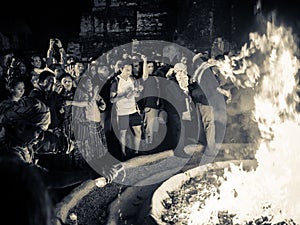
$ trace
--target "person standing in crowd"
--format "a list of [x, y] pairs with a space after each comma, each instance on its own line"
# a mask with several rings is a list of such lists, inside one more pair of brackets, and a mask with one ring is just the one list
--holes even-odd
[[13, 108], [5, 110], [0, 119], [0, 147], [1, 157], [15, 158], [31, 166], [36, 168], [41, 175], [44, 182], [48, 189], [52, 189], [68, 187], [82, 182], [87, 179], [95, 177], [94, 171], [86, 170], [71, 172], [67, 172], [54, 170], [43, 167], [42, 168], [36, 158], [35, 146], [43, 140], [44, 133], [48, 130], [51, 120], [50, 110], [44, 103], [37, 99], [32, 97], [24, 97], [18, 101], [18, 103]]
[[132, 75], [132, 66], [130, 62], [126, 60], [123, 60], [120, 65], [120, 73], [112, 82], [110, 90], [110, 99], [113, 104], [115, 103], [116, 113], [116, 119], [118, 124], [118, 128], [120, 132], [121, 149], [123, 156], [126, 156], [126, 147], [128, 142], [126, 141], [128, 129], [132, 130], [134, 134], [130, 133], [133, 140], [133, 150], [137, 153], [139, 150], [141, 140], [142, 132], [142, 119], [138, 110], [137, 106], [136, 99], [140, 94], [140, 86], [136, 79]]
[[56, 81], [54, 73], [50, 71], [46, 70], [39, 75], [38, 86], [38, 87], [31, 91], [30, 95], [28, 96], [33, 97], [34, 97], [40, 100], [50, 108], [51, 114], [51, 123], [49, 128], [51, 129], [55, 129], [59, 127], [61, 127], [62, 117], [61, 118], [62, 110], [64, 102], [62, 98], [59, 94], [62, 90], [62, 86], [60, 84], [56, 85], [55, 84]]
[[67, 105], [73, 105], [73, 116], [72, 125], [73, 127], [77, 145], [85, 161], [97, 171], [99, 172], [110, 180], [114, 178], [119, 172], [116, 168], [120, 167], [110, 155], [108, 151], [106, 139], [101, 119], [101, 110], [105, 109], [106, 105], [103, 99], [100, 95], [99, 88], [97, 81], [93, 80], [88, 76], [83, 76], [80, 80], [78, 87], [77, 86], [75, 97], [73, 101], [67, 101]]
[[31, 73], [32, 77], [34, 75], [38, 75], [44, 70], [45, 66], [44, 67], [43, 62], [40, 56], [38, 55], [34, 55], [30, 57], [32, 58], [31, 59], [30, 63], [32, 68], [31, 69]]
[[33, 88], [33, 85], [31, 81], [31, 76], [27, 71], [27, 67], [24, 61], [19, 58], [13, 57], [9, 68], [7, 72], [7, 77], [6, 81], [9, 82], [9, 80], [14, 79], [23, 79], [25, 86], [25, 91], [24, 95], [27, 96], [28, 96], [30, 92]]
[[47, 51], [47, 56], [46, 61], [47, 67], [53, 71], [54, 71], [53, 65], [58, 64], [64, 69], [66, 64], [67, 59], [66, 57], [66, 53], [62, 45], [61, 41], [57, 38], [51, 38], [49, 42], [49, 47]]
[[196, 143], [195, 137], [197, 129], [197, 123], [195, 123], [195, 111], [193, 105], [192, 99], [189, 92], [189, 77], [187, 71], [187, 66], [182, 63], [176, 63], [173, 68], [171, 68], [167, 74], [167, 79], [170, 79], [170, 81], [166, 87], [166, 93], [168, 97], [167, 99], [172, 101], [169, 104], [166, 100], [164, 104], [168, 113], [168, 131], [170, 131], [172, 141], [171, 148], [175, 149], [175, 155], [179, 156], [188, 157], [190, 156], [185, 155], [183, 150], [185, 146], [189, 144]]
[[[36, 147], [38, 152], [47, 152], [52, 154], [40, 154], [39, 157], [40, 164], [41, 164], [47, 167], [55, 168], [60, 167], [65, 164], [65, 159], [62, 164], [62, 156], [67, 152], [69, 148], [66, 134], [62, 130], [64, 111], [65, 100], [63, 98], [59, 93], [61, 92], [63, 88], [61, 84], [55, 83], [56, 81], [55, 75], [51, 71], [45, 70], [39, 76], [39, 86], [33, 90], [31, 92], [29, 96], [36, 98], [43, 102], [49, 109], [51, 113], [51, 122], [43, 140], [40, 141]], [[53, 160], [56, 156], [59, 160]], [[47, 145], [51, 146], [48, 148], [45, 146]]]
[[74, 87], [77, 87], [80, 79], [84, 74], [86, 70], [86, 67], [83, 62], [79, 61], [77, 61], [74, 66], [74, 72], [71, 74], [73, 78]]
[[73, 105], [74, 120], [73, 122], [75, 129], [75, 137], [80, 149], [83, 156], [86, 161], [90, 161], [96, 158], [100, 158], [107, 153], [107, 149], [106, 140], [101, 119], [101, 114], [100, 110], [105, 110], [106, 105], [102, 98], [99, 94], [99, 86], [94, 86], [92, 78], [88, 76], [83, 76], [80, 81], [76, 91], [75, 99], [69, 103]]
[[215, 101], [221, 95], [218, 91], [219, 84], [213, 72], [209, 63], [204, 61], [199, 57], [194, 60], [194, 73], [192, 77], [192, 83], [190, 86], [190, 91], [193, 101], [196, 105], [197, 110], [199, 110], [202, 124], [200, 131], [200, 135], [199, 142], [207, 147], [204, 154], [209, 157], [216, 157], [216, 134], [215, 115], [215, 111], [217, 106], [212, 105]]
[[[67, 152], [65, 153], [69, 154], [74, 148], [74, 145], [75, 139], [73, 130], [71, 125], [72, 115], [72, 109], [71, 105], [64, 105], [63, 107], [62, 120], [62, 130], [64, 134], [65, 134], [67, 138], [69, 143]], [[73, 101], [76, 89], [74, 88], [73, 84], [73, 80], [72, 76], [68, 73], [64, 73], [63, 75], [59, 77], [59, 82], [63, 85], [63, 89], [59, 94], [63, 99], [64, 102], [69, 101]]]
[[97, 73], [94, 80], [99, 84], [100, 90], [100, 95], [103, 99], [106, 105], [105, 109], [101, 110], [101, 119], [106, 136], [110, 136], [111, 126], [111, 109], [112, 105], [110, 101], [110, 85], [113, 78], [110, 73], [109, 66], [105, 63], [99, 63], [98, 67], [97, 68]]
[[132, 64], [133, 70], [132, 68], [133, 72], [133, 76], [137, 79], [141, 78], [142, 76], [143, 71], [141, 70], [143, 70], [141, 64], [142, 64], [142, 60], [140, 56], [141, 55], [135, 54], [132, 57], [133, 62]]
[[153, 75], [156, 69], [154, 61], [147, 61], [146, 56], [142, 56], [143, 62], [143, 79], [142, 83], [143, 87], [142, 96], [143, 98], [140, 102], [143, 110], [144, 116], [144, 122], [145, 136], [146, 144], [152, 144], [154, 136], [154, 134], [158, 132], [158, 122], [157, 118], [158, 118], [159, 109], [161, 108], [160, 93], [159, 79]]
[[11, 108], [13, 108], [18, 101], [22, 98], [25, 92], [25, 85], [23, 80], [19, 78], [20, 79], [16, 78], [10, 80], [7, 85], [7, 88], [10, 94], [9, 94], [8, 98], [0, 103], [0, 115], [4, 112]]

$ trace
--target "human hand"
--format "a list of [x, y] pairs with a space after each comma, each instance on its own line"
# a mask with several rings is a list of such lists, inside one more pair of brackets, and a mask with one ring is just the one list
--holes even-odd
[[66, 106], [68, 106], [72, 105], [72, 101], [68, 100], [66, 100], [65, 103]]
[[59, 82], [56, 82], [53, 86], [53, 91], [57, 92], [59, 95], [63, 89], [63, 85]]
[[14, 57], [13, 57], [11, 61], [10, 67], [12, 68], [16, 68], [17, 67], [19, 63], [17, 59]]
[[53, 48], [53, 47], [55, 43], [55, 39], [52, 39], [51, 37], [49, 44], [49, 48]]
[[171, 76], [175, 71], [174, 68], [170, 68], [167, 73], [166, 76], [167, 77]]
[[135, 94], [136, 93], [132, 90], [133, 91], [128, 92], [126, 96], [126, 98], [130, 98], [134, 96]]
[[191, 115], [189, 111], [185, 111], [187, 112], [183, 112], [182, 115], [182, 120], [186, 120], [191, 121], [192, 120]]
[[59, 47], [57, 48], [62, 48], [62, 44], [60, 40], [57, 38], [55, 39], [56, 45]]
[[144, 61], [147, 61], [147, 57], [145, 55], [141, 55], [141, 59]]
[[118, 164], [113, 166], [112, 166], [108, 168], [109, 167], [104, 167], [102, 171], [104, 177], [106, 178], [107, 182], [107, 183], [111, 183], [119, 174], [122, 170], [123, 171], [125, 175], [125, 169], [123, 164], [121, 163]]

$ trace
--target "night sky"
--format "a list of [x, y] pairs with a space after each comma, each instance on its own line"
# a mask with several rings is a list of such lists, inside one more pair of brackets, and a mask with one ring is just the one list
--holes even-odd
[[[12, 0], [6, 1], [6, 6], [1, 5], [0, 22], [0, 32], [7, 33], [16, 33], [21, 32], [25, 29], [30, 31], [33, 34], [32, 45], [37, 48], [47, 48], [49, 38], [53, 37], [57, 37], [61, 39], [63, 43], [67, 43], [68, 40], [74, 37], [78, 37], [80, 30], [80, 19], [83, 13], [92, 12], [93, 0], [54, 0], [48, 1], [32, 0], [20, 1]], [[273, 9], [277, 9], [279, 13], [279, 16], [283, 17], [287, 23], [298, 24], [300, 28], [300, 8], [299, 6], [300, 0], [262, 0], [264, 10], [269, 11]], [[256, 1], [254, 0], [239, 0], [242, 1]]]
[[8, 0], [5, 6], [1, 6], [0, 21], [0, 32], [9, 33], [18, 33], [24, 29], [29, 30], [33, 35], [33, 46], [40, 47], [44, 46], [48, 48], [48, 41], [50, 37], [57, 37], [61, 39], [63, 43], [73, 37], [77, 37], [80, 31], [80, 20], [83, 13], [90, 12], [93, 6], [93, 0], [78, 0], [74, 1], [70, 0], [54, 0], [48, 1], [30, 0], [22, 1]]

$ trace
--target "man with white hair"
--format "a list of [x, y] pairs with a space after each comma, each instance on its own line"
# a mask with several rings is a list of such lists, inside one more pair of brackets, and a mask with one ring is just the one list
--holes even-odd
[[215, 121], [214, 108], [212, 104], [216, 101], [213, 101], [218, 94], [217, 88], [218, 90], [219, 85], [215, 77], [210, 64], [204, 61], [200, 58], [196, 58], [193, 62], [195, 66], [195, 70], [192, 78], [192, 82], [190, 86], [190, 93], [196, 106], [201, 118], [202, 126], [200, 130], [200, 135], [199, 142], [207, 146], [205, 151], [205, 155], [215, 157], [216, 155], [216, 136]]
[[164, 102], [166, 109], [168, 113], [168, 131], [171, 135], [172, 140], [169, 147], [172, 148], [176, 148], [175, 155], [185, 157], [190, 157], [184, 154], [183, 148], [187, 145], [196, 142], [195, 137], [197, 133], [197, 123], [194, 123], [195, 115], [195, 111], [193, 105], [192, 99], [189, 92], [189, 76], [187, 70], [187, 66], [182, 63], [176, 63], [174, 67], [170, 69], [166, 75], [167, 79], [171, 80], [166, 86], [166, 96], [168, 101]]

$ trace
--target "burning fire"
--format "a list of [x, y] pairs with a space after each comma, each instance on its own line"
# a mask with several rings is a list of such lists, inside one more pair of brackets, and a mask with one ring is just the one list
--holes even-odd
[[[283, 27], [278, 27], [268, 21], [266, 34], [262, 35], [255, 33], [249, 34], [250, 42], [249, 48], [246, 44], [241, 50], [241, 54], [224, 60], [211, 62], [219, 67], [222, 74], [240, 87], [251, 87], [255, 89], [255, 95], [254, 99], [255, 105], [254, 116], [260, 130], [259, 147], [256, 154], [258, 166], [255, 170], [249, 172], [243, 171], [242, 166], [238, 167], [233, 165], [224, 172], [224, 180], [219, 188], [219, 194], [206, 200], [204, 208], [200, 209], [199, 202], [194, 203], [191, 207], [192, 212], [189, 218], [189, 225], [218, 224], [218, 212], [227, 211], [232, 217], [233, 224], [245, 224], [258, 218], [267, 217], [269, 223], [275, 224], [283, 221], [292, 220], [295, 224], [300, 224], [300, 196], [299, 192], [300, 182], [300, 157], [299, 150], [300, 118], [296, 108], [298, 97], [296, 91], [297, 87], [299, 63], [296, 55], [297, 47], [291, 30]], [[243, 74], [247, 79], [238, 79], [237, 74]], [[240, 68], [235, 67], [237, 61], [241, 62]]]

